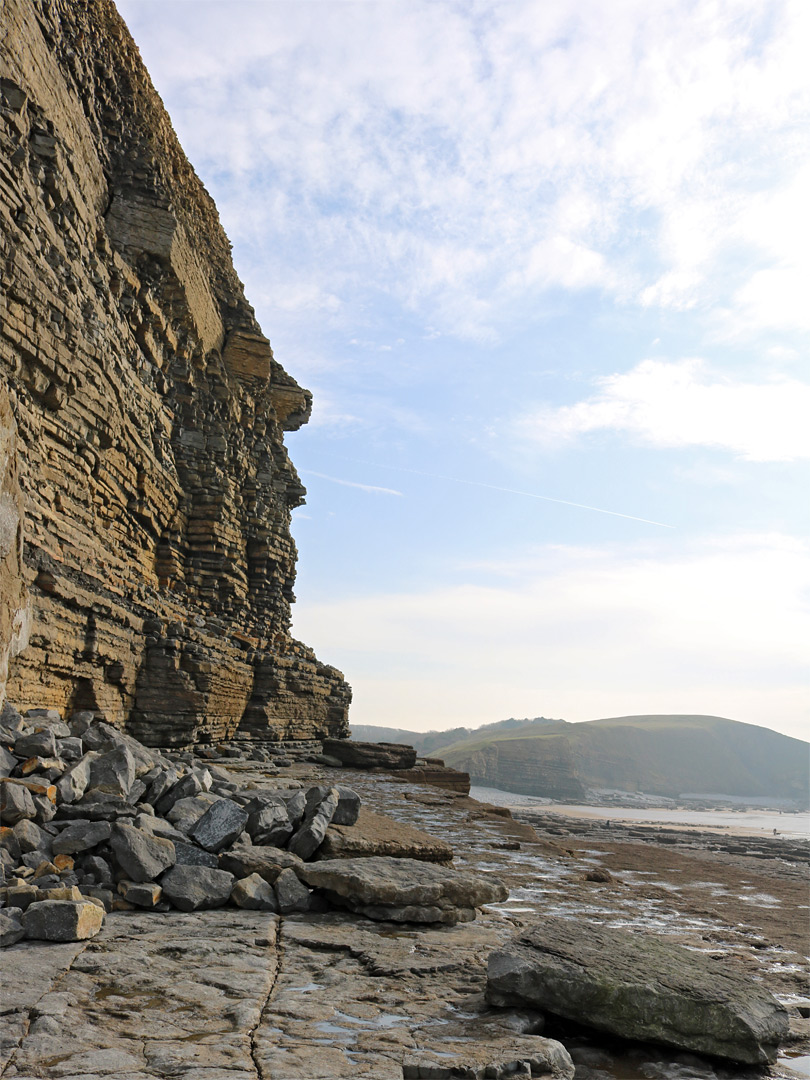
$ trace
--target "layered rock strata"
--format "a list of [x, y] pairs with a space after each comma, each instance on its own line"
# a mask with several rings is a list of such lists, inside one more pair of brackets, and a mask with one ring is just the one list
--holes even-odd
[[[304, 490], [287, 455], [282, 436], [308, 420], [311, 398], [278, 364], [243, 293], [214, 204], [187, 161], [125, 26], [109, 0], [6, 0], [0, 10], [0, 445], [4, 456], [2, 549], [3, 609], [0, 613], [0, 645], [5, 653], [16, 650], [28, 589], [34, 615], [29, 647], [11, 663], [8, 697], [21, 707], [44, 704], [65, 714], [87, 709], [151, 745], [181, 745], [240, 736], [283, 740], [346, 736], [350, 691], [340, 674], [289, 635], [296, 552], [290, 532], [291, 511], [303, 501]], [[22, 576], [12, 570], [19, 551], [14, 469], [25, 501], [27, 532]], [[16, 417], [19, 450], [12, 452], [10, 412]]]

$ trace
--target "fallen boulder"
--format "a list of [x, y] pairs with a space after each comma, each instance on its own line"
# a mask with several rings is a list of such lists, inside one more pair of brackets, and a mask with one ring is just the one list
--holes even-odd
[[211, 909], [224, 906], [230, 898], [234, 882], [234, 875], [223, 870], [202, 866], [176, 865], [162, 876], [161, 883], [164, 897], [180, 910], [186, 912]]
[[233, 887], [230, 900], [242, 909], [278, 912], [278, 904], [273, 887], [256, 872], [237, 881]]
[[475, 919], [475, 909], [489, 903], [505, 900], [508, 894], [504, 885], [495, 878], [487, 878], [430, 863], [405, 858], [375, 857], [323, 861], [300, 865], [296, 871], [300, 879], [309, 886], [323, 889], [330, 902], [375, 920], [386, 921], [454, 924]]
[[300, 858], [285, 850], [270, 846], [252, 846], [248, 847], [235, 847], [231, 851], [222, 853], [219, 857], [219, 868], [227, 871], [241, 879], [256, 873], [269, 883], [273, 885], [283, 869], [291, 868], [296, 869], [302, 865]]
[[27, 938], [31, 939], [58, 942], [80, 941], [95, 936], [101, 928], [105, 913], [103, 908], [90, 901], [54, 900], [45, 900], [30, 904], [21, 917], [21, 921]]
[[[310, 803], [301, 825], [288, 842], [288, 850], [303, 859], [309, 859], [320, 846], [339, 803], [339, 794], [336, 788], [330, 788], [322, 798], [317, 797]], [[315, 788], [315, 792], [320, 795], [319, 789]]]
[[521, 930], [505, 947], [490, 954], [486, 997], [493, 1005], [534, 1007], [628, 1039], [651, 1041], [749, 1064], [774, 1063], [779, 1043], [789, 1032], [786, 1009], [769, 993], [742, 974], [720, 968], [704, 956], [662, 939], [577, 920], [547, 917]]
[[410, 769], [415, 765], [417, 758], [416, 750], [412, 747], [404, 744], [359, 742], [349, 739], [336, 739], [328, 738], [323, 741], [323, 752], [329, 756], [337, 759], [345, 766], [359, 769], [380, 768], [392, 770]]
[[212, 853], [216, 853], [231, 845], [244, 830], [250, 816], [243, 808], [229, 799], [221, 798], [210, 806], [197, 820], [188, 831], [189, 837], [206, 850]]
[[172, 841], [152, 835], [126, 824], [116, 824], [112, 830], [110, 842], [117, 864], [133, 882], [151, 882], [176, 862], [175, 848]]

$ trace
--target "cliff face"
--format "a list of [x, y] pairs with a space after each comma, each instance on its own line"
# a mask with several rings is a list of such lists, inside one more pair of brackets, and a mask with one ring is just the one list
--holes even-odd
[[149, 744], [181, 745], [242, 732], [263, 738], [346, 736], [350, 691], [342, 676], [289, 636], [296, 553], [289, 529], [291, 510], [303, 501], [304, 490], [283, 446], [283, 434], [307, 421], [311, 397], [279, 366], [244, 296], [214, 204], [187, 161], [125, 26], [110, 0], [6, 0], [0, 7], [0, 378], [11, 407], [0, 415], [5, 450], [16, 418], [18, 446], [15, 465], [26, 508], [23, 579], [3, 586], [4, 613], [23, 610], [27, 588], [34, 616], [28, 648], [11, 661], [7, 693], [16, 705], [95, 710]]

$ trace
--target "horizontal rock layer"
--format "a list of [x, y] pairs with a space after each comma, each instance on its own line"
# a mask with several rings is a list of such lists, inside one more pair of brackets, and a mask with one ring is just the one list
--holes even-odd
[[[308, 419], [311, 397], [278, 365], [243, 293], [215, 207], [186, 159], [126, 28], [109, 0], [7, 0], [0, 9], [0, 203], [0, 551], [4, 606], [0, 614], [0, 665], [24, 629], [25, 593], [29, 591], [34, 615], [29, 647], [11, 663], [8, 696], [17, 706], [44, 705], [64, 713], [88, 709], [152, 745], [182, 745], [240, 734], [266, 739], [344, 737], [350, 692], [341, 675], [289, 635], [296, 552], [290, 532], [291, 510], [303, 502], [304, 490], [287, 455], [282, 436]], [[15, 570], [22, 537], [15, 469], [26, 506], [24, 571]]]

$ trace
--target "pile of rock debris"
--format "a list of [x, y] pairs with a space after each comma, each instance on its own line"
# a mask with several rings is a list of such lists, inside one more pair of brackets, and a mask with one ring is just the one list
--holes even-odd
[[343, 907], [375, 919], [450, 924], [475, 918], [475, 908], [507, 896], [501, 883], [415, 860], [379, 857], [330, 859], [315, 862], [329, 825], [353, 826], [360, 812], [360, 797], [348, 787], [310, 786], [271, 772], [263, 787], [252, 781], [241, 787], [226, 770], [187, 752], [163, 752], [150, 748], [86, 712], [74, 712], [66, 723], [54, 710], [29, 710], [24, 717], [7, 703], [0, 715], [0, 873], [0, 941], [7, 946], [25, 938], [52, 941], [82, 940], [99, 932], [106, 912], [134, 909], [196, 911], [232, 904], [243, 908], [284, 913]]

